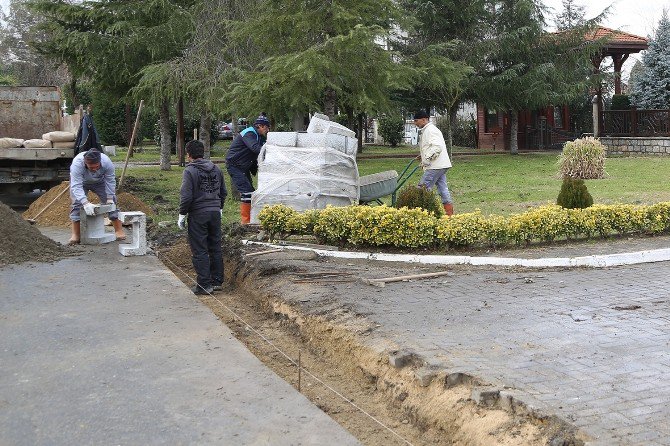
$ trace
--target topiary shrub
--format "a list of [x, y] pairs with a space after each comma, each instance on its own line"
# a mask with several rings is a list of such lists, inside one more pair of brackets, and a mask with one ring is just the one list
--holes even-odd
[[584, 180], [567, 177], [565, 177], [563, 181], [561, 189], [557, 199], [557, 204], [562, 207], [568, 209], [582, 209], [587, 208], [593, 205], [593, 199], [586, 186]]
[[564, 146], [562, 153], [559, 157], [558, 163], [560, 176], [563, 178], [596, 179], [604, 178], [605, 174], [604, 163], [605, 163], [606, 147], [598, 140], [591, 137], [585, 138], [567, 142]]
[[402, 140], [404, 136], [404, 131], [405, 122], [401, 115], [395, 116], [384, 116], [379, 119], [379, 133], [382, 137], [385, 143], [388, 143], [392, 147], [396, 147]]
[[398, 195], [395, 207], [398, 208], [406, 207], [410, 209], [417, 208], [424, 209], [438, 218], [442, 216], [444, 212], [442, 204], [436, 193], [421, 186], [406, 186]]

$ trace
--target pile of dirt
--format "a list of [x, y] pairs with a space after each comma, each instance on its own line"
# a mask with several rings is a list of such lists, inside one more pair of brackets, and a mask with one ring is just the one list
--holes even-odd
[[[65, 181], [60, 184], [52, 188], [39, 198], [33, 202], [29, 208], [23, 214], [24, 219], [34, 219], [46, 206], [50, 206], [36, 219], [37, 223], [43, 226], [70, 227], [70, 221], [69, 216], [71, 203], [69, 193], [69, 181]], [[123, 192], [117, 196], [117, 203], [120, 210], [125, 211], [139, 211], [143, 212], [149, 216], [155, 215], [154, 211], [146, 204], [132, 194]], [[99, 199], [94, 193], [89, 192], [87, 196], [90, 202], [99, 204]], [[54, 200], [53, 204], [48, 205]]]
[[21, 263], [26, 261], [47, 262], [54, 261], [69, 254], [68, 250], [54, 241], [41, 234], [39, 230], [21, 218], [21, 216], [6, 205], [0, 201], [0, 220], [2, 224], [0, 228], [0, 267], [11, 264]]

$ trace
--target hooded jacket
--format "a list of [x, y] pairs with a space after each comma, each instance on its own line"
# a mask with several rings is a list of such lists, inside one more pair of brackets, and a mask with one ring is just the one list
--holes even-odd
[[218, 211], [223, 208], [224, 203], [227, 193], [222, 173], [219, 167], [214, 164], [209, 160], [200, 158], [194, 160], [186, 166], [184, 171], [180, 193], [180, 202], [179, 213], [183, 215], [212, 211]]

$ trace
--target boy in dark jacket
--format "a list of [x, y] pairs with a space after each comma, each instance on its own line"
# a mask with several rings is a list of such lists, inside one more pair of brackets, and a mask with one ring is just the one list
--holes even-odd
[[185, 229], [185, 222], [188, 214], [188, 239], [192, 254], [192, 262], [197, 275], [197, 285], [190, 289], [196, 295], [209, 294], [213, 291], [220, 290], [223, 282], [223, 266], [221, 242], [221, 224], [222, 210], [227, 193], [221, 169], [208, 160], [203, 159], [204, 153], [204, 145], [199, 140], [194, 140], [187, 143], [185, 148], [189, 163], [184, 170], [180, 194], [180, 203], [178, 225], [180, 229]]
[[269, 119], [264, 115], [260, 115], [255, 121], [253, 126], [248, 127], [244, 130], [234, 139], [226, 156], [227, 171], [231, 177], [231, 180], [241, 195], [241, 200], [240, 211], [242, 224], [246, 224], [250, 223], [251, 196], [254, 191], [252, 183], [251, 175], [256, 174], [258, 167], [257, 159], [262, 147], [266, 140], [270, 125]]

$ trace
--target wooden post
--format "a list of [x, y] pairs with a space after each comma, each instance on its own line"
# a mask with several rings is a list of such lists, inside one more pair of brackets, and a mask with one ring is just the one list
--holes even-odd
[[637, 111], [636, 107], [632, 106], [631, 106], [630, 110], [631, 130], [631, 136], [635, 137], [636, 136], [638, 135], [638, 126]]
[[179, 158], [179, 165], [184, 168], [185, 164], [184, 137], [184, 111], [183, 98], [180, 97], [178, 102], [177, 109], [177, 150]]

